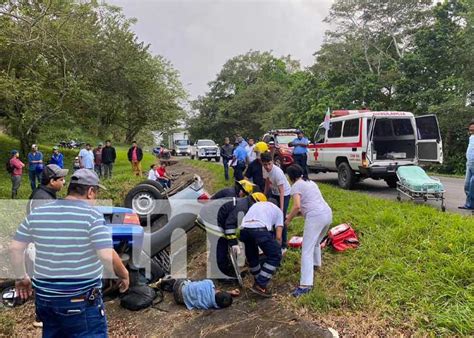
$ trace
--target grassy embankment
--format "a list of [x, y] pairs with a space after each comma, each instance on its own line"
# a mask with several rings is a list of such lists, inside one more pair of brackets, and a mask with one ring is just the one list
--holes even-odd
[[[427, 206], [378, 199], [360, 193], [345, 191], [328, 185], [320, 184], [321, 191], [334, 211], [333, 225], [349, 222], [353, 225], [360, 237], [361, 245], [359, 250], [335, 253], [325, 249], [323, 268], [317, 276], [316, 284], [312, 292], [297, 301], [296, 306], [304, 307], [315, 315], [340, 313], [349, 314], [361, 311], [382, 320], [391, 327], [418, 334], [468, 335], [474, 332], [474, 238], [474, 219], [450, 213], [444, 213]], [[299, 279], [299, 251], [289, 250], [276, 279], [276, 283], [290, 283], [296, 285]], [[221, 167], [213, 163], [190, 161], [195, 166], [209, 170], [214, 173], [219, 186], [225, 186]], [[297, 218], [289, 229], [290, 235], [302, 235], [303, 229], [302, 218]]]

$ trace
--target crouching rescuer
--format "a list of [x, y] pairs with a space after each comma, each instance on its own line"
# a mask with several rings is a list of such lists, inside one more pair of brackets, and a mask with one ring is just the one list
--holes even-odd
[[[255, 282], [250, 290], [255, 293], [264, 297], [271, 297], [271, 294], [267, 287], [269, 282], [279, 266], [282, 258], [281, 245], [282, 241], [283, 221], [283, 212], [274, 204], [270, 202], [258, 202], [252, 205], [243, 219], [240, 228], [240, 239], [245, 245], [245, 252], [250, 270], [255, 279]], [[260, 261], [259, 248], [263, 251], [265, 258], [262, 262]], [[274, 239], [272, 232], [274, 226], [276, 235]]]

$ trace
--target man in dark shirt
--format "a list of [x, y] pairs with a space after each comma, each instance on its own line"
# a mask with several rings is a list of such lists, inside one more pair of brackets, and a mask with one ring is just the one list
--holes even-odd
[[246, 179], [250, 180], [259, 187], [260, 191], [264, 191], [265, 185], [265, 181], [263, 177], [263, 169], [260, 157], [258, 157], [258, 158], [251, 162], [246, 170], [245, 175], [244, 173], [245, 179]]
[[110, 140], [106, 140], [105, 146], [102, 150], [102, 166], [103, 174], [105, 179], [113, 177], [112, 176], [113, 165], [116, 159], [116, 153], [115, 148], [111, 146], [111, 142]]
[[229, 180], [229, 162], [232, 158], [233, 154], [233, 147], [230, 143], [230, 141], [228, 137], [227, 136], [224, 140], [224, 145], [221, 147], [220, 152], [222, 159], [224, 170], [225, 180]]
[[68, 169], [62, 169], [58, 166], [54, 164], [48, 164], [44, 169], [42, 173], [42, 178], [40, 186], [31, 194], [29, 203], [27, 205], [27, 213], [30, 214], [33, 209], [50, 201], [57, 199], [56, 194], [58, 192], [62, 189], [65, 183], [65, 178], [68, 172]]

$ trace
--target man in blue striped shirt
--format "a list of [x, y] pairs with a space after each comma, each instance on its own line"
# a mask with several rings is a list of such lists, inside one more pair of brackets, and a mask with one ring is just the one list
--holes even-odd
[[[100, 292], [102, 276], [104, 267], [111, 272], [115, 272], [119, 279], [120, 292], [124, 292], [128, 289], [129, 281], [128, 272], [113, 248], [111, 235], [102, 214], [93, 208], [100, 185], [96, 173], [85, 168], [75, 172], [71, 179], [67, 197], [63, 200], [57, 200], [36, 208], [20, 225], [10, 246], [11, 260], [17, 276], [16, 288], [21, 298], [26, 299], [32, 294], [32, 285], [36, 293], [35, 299], [37, 316], [43, 323], [43, 337], [62, 336], [107, 336], [107, 323]], [[36, 254], [32, 279], [26, 274], [24, 266], [24, 251], [29, 242], [35, 244]]]

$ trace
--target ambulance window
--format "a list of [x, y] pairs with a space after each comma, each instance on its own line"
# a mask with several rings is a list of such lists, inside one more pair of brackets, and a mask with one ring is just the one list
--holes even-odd
[[330, 128], [328, 132], [328, 138], [334, 138], [341, 137], [342, 125], [342, 121], [338, 121], [340, 122], [333, 122], [330, 124]]
[[351, 137], [358, 136], [359, 134], [359, 119], [353, 119], [351, 120], [346, 120], [344, 124], [343, 133], [343, 137]]
[[410, 119], [400, 119], [396, 120], [392, 120], [394, 121], [392, 122], [395, 136], [414, 135], [414, 131]]
[[316, 133], [314, 139], [314, 143], [324, 143], [325, 137], [325, 129], [322, 127], [320, 127]]
[[376, 121], [374, 134], [378, 137], [389, 137], [393, 136], [391, 120], [389, 119], [377, 119]]

